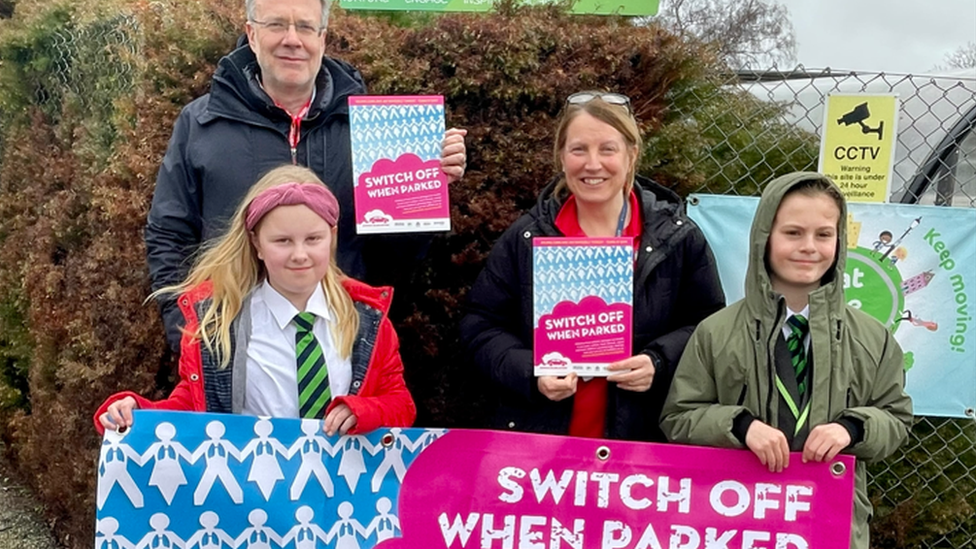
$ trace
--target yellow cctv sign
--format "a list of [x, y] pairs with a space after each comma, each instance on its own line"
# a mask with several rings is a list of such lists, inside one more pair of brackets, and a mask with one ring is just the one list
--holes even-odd
[[823, 127], [818, 171], [834, 180], [850, 201], [871, 202], [885, 202], [890, 194], [897, 124], [898, 98], [893, 94], [831, 94], [827, 97]]

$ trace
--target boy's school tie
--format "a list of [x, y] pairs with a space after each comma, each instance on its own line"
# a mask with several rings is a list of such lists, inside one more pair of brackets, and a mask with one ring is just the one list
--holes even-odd
[[791, 332], [787, 340], [787, 346], [791, 356], [792, 364], [796, 377], [799, 396], [803, 399], [808, 387], [808, 379], [807, 356], [806, 347], [804, 343], [805, 338], [809, 330], [809, 321], [802, 315], [793, 315], [787, 320], [787, 324]]

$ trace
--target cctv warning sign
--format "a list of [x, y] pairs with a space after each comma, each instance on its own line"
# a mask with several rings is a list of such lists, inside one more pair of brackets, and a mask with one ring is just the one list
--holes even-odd
[[834, 180], [850, 201], [871, 202], [886, 202], [890, 192], [897, 126], [898, 96], [893, 94], [831, 94], [827, 97], [821, 141], [821, 147], [818, 171]]

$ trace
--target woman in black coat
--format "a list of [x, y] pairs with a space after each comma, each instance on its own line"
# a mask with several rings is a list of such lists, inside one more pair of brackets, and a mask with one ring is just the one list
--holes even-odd
[[[641, 148], [641, 136], [625, 95], [583, 91], [570, 96], [557, 125], [554, 157], [561, 175], [543, 190], [536, 205], [504, 233], [491, 252], [485, 267], [469, 293], [469, 302], [461, 326], [461, 338], [477, 368], [490, 380], [488, 400], [497, 404], [489, 422], [491, 428], [553, 434], [664, 442], [657, 422], [677, 362], [697, 323], [726, 305], [712, 254], [699, 228], [685, 215], [683, 204], [675, 193], [634, 173]], [[542, 236], [634, 237], [633, 357], [610, 364], [612, 375], [584, 380], [575, 375], [534, 377], [533, 368], [532, 238]]]

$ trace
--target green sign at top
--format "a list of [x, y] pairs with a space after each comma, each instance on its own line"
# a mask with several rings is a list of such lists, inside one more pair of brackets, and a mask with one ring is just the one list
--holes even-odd
[[[353, 10], [382, 10], [462, 12], [487, 12], [493, 9], [494, 0], [341, 0], [340, 4], [343, 8]], [[659, 0], [576, 0], [570, 12], [578, 14], [618, 15], [627, 16], [645, 16], [654, 15], [658, 12]], [[553, 0], [521, 0], [526, 5], [538, 5], [552, 3]]]

